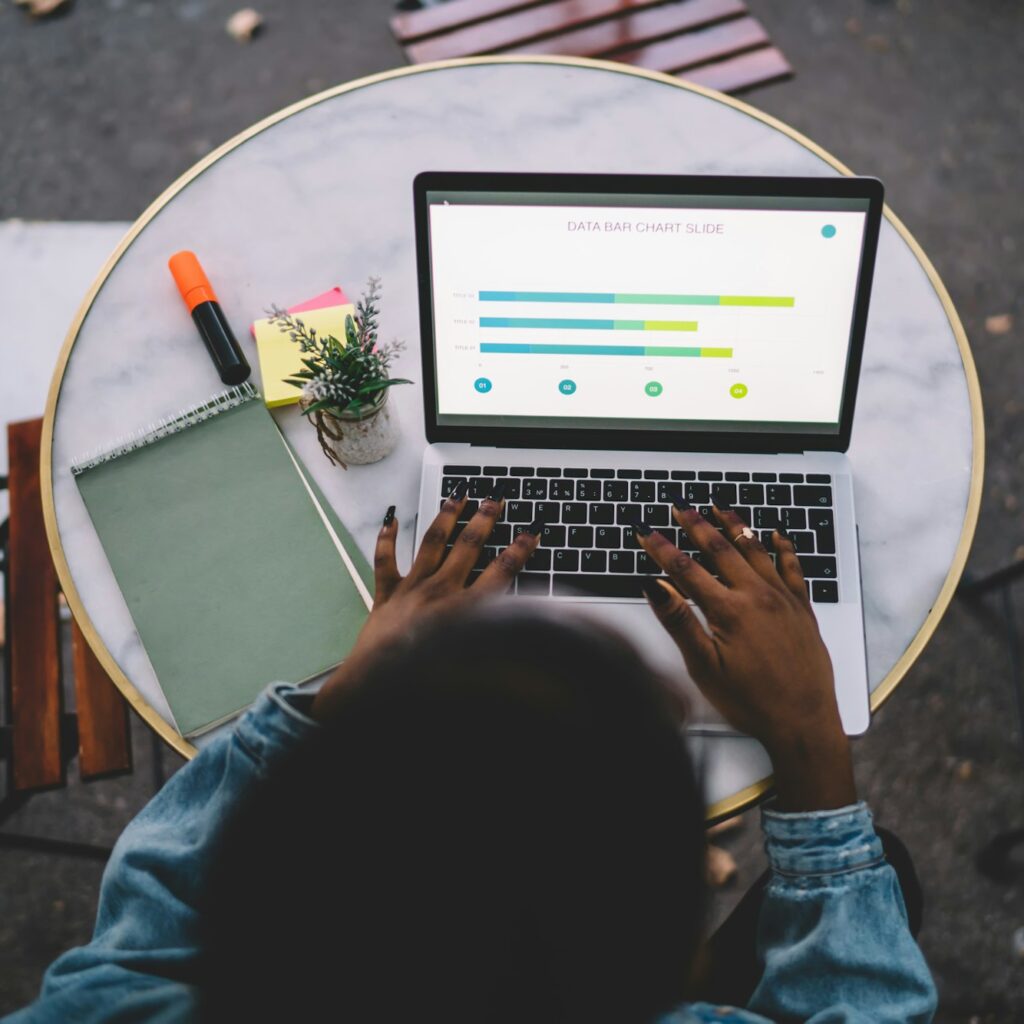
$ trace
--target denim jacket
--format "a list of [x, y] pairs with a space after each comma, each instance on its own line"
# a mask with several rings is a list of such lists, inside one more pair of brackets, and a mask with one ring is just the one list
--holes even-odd
[[[60, 956], [46, 971], [38, 1001], [6, 1018], [7, 1024], [64, 1024], [141, 1021], [166, 1024], [195, 1020], [198, 1002], [193, 981], [197, 963], [197, 904], [211, 845], [230, 807], [317, 725], [300, 710], [307, 699], [289, 684], [272, 685], [240, 720], [234, 730], [212, 741], [194, 760], [175, 775], [121, 834], [104, 873], [93, 940]], [[797, 1020], [825, 1024], [930, 1022], [936, 1005], [936, 993], [924, 959], [907, 928], [905, 911], [895, 872], [886, 862], [867, 807], [860, 804], [835, 811], [798, 814], [762, 812], [766, 846], [773, 870], [759, 924], [759, 951], [766, 969], [747, 1010], [692, 1004], [680, 1007], [657, 1024], [693, 1024], [705, 1021], [763, 1022]]]

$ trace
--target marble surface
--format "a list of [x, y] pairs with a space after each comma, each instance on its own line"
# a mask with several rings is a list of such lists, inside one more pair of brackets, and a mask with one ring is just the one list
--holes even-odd
[[[83, 324], [64, 374], [55, 420], [53, 478], [57, 521], [70, 570], [85, 608], [114, 658], [158, 713], [167, 718], [167, 708], [68, 469], [76, 456], [219, 390], [219, 383], [166, 269], [167, 256], [180, 248], [196, 249], [240, 338], [269, 303], [290, 304], [339, 283], [356, 293], [369, 274], [383, 276], [382, 336], [404, 338], [409, 346], [395, 367], [398, 375], [420, 379], [411, 181], [423, 169], [831, 175], [835, 170], [785, 134], [718, 101], [663, 83], [600, 68], [522, 62], [428, 70], [375, 83], [318, 103], [259, 133], [202, 172], [153, 218], [114, 267]], [[877, 687], [914, 637], [944, 582], [960, 536], [971, 478], [971, 417], [965, 375], [951, 326], [921, 265], [895, 230], [883, 223], [851, 456], [856, 475], [870, 679]], [[275, 414], [367, 554], [389, 503], [404, 513], [401, 556], [409, 558], [424, 438], [420, 389], [400, 386], [391, 394], [404, 437], [396, 453], [377, 466], [330, 468], [295, 408]], [[766, 776], [764, 752], [750, 739], [715, 739], [701, 745], [710, 801], [718, 800]]]

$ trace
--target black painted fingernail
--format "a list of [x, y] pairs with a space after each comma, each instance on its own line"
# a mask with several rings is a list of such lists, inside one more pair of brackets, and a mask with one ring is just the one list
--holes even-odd
[[776, 531], [783, 539], [789, 540], [790, 536], [783, 526], [779, 525], [776, 529]]
[[682, 495], [673, 499], [673, 504], [678, 510], [685, 511], [692, 510], [694, 506], [687, 500]]
[[389, 506], [383, 519], [383, 527], [386, 528], [390, 526], [393, 522], [395, 517], [396, 506]]
[[507, 486], [507, 480], [497, 480], [488, 496], [488, 500], [499, 502], [502, 500]]
[[546, 524], [544, 520], [540, 519], [536, 519], [531, 523], [525, 527], [523, 532], [527, 533], [533, 536], [539, 536], [543, 531]]
[[451, 500], [456, 501], [460, 501], [466, 495], [469, 485], [468, 480], [462, 479], [455, 486], [452, 490], [450, 496]]
[[641, 583], [642, 588], [652, 605], [659, 605], [664, 603], [668, 600], [670, 596], [662, 585], [654, 578], [644, 578]]
[[654, 532], [652, 527], [642, 520], [630, 520], [630, 524], [635, 532], [643, 537], [649, 536]]

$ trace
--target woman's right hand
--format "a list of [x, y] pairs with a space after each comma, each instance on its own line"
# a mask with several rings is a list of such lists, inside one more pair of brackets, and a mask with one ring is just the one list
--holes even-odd
[[[856, 801], [848, 743], [839, 716], [830, 657], [820, 635], [793, 544], [778, 533], [773, 535], [777, 563], [735, 512], [715, 509], [724, 532], [720, 533], [694, 508], [675, 508], [675, 518], [706, 562], [713, 562], [720, 579], [657, 532], [637, 531], [639, 543], [669, 576], [676, 589], [663, 583], [648, 594], [654, 612], [681, 650], [688, 671], [705, 695], [735, 727], [760, 740], [769, 752], [775, 768], [780, 809], [804, 810], [843, 806]], [[699, 606], [708, 624], [706, 629], [686, 599]]]

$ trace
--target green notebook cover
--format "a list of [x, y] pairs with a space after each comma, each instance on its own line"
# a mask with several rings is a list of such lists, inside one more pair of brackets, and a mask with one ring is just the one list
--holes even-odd
[[306, 472], [302, 472], [254, 388], [245, 385], [165, 424], [154, 432], [74, 469], [78, 486], [180, 733], [193, 737], [242, 711], [270, 681], [303, 682], [329, 669], [347, 655], [367, 615], [366, 603], [350, 567], [365, 581], [371, 573], [347, 533], [331, 534], [342, 528]]

